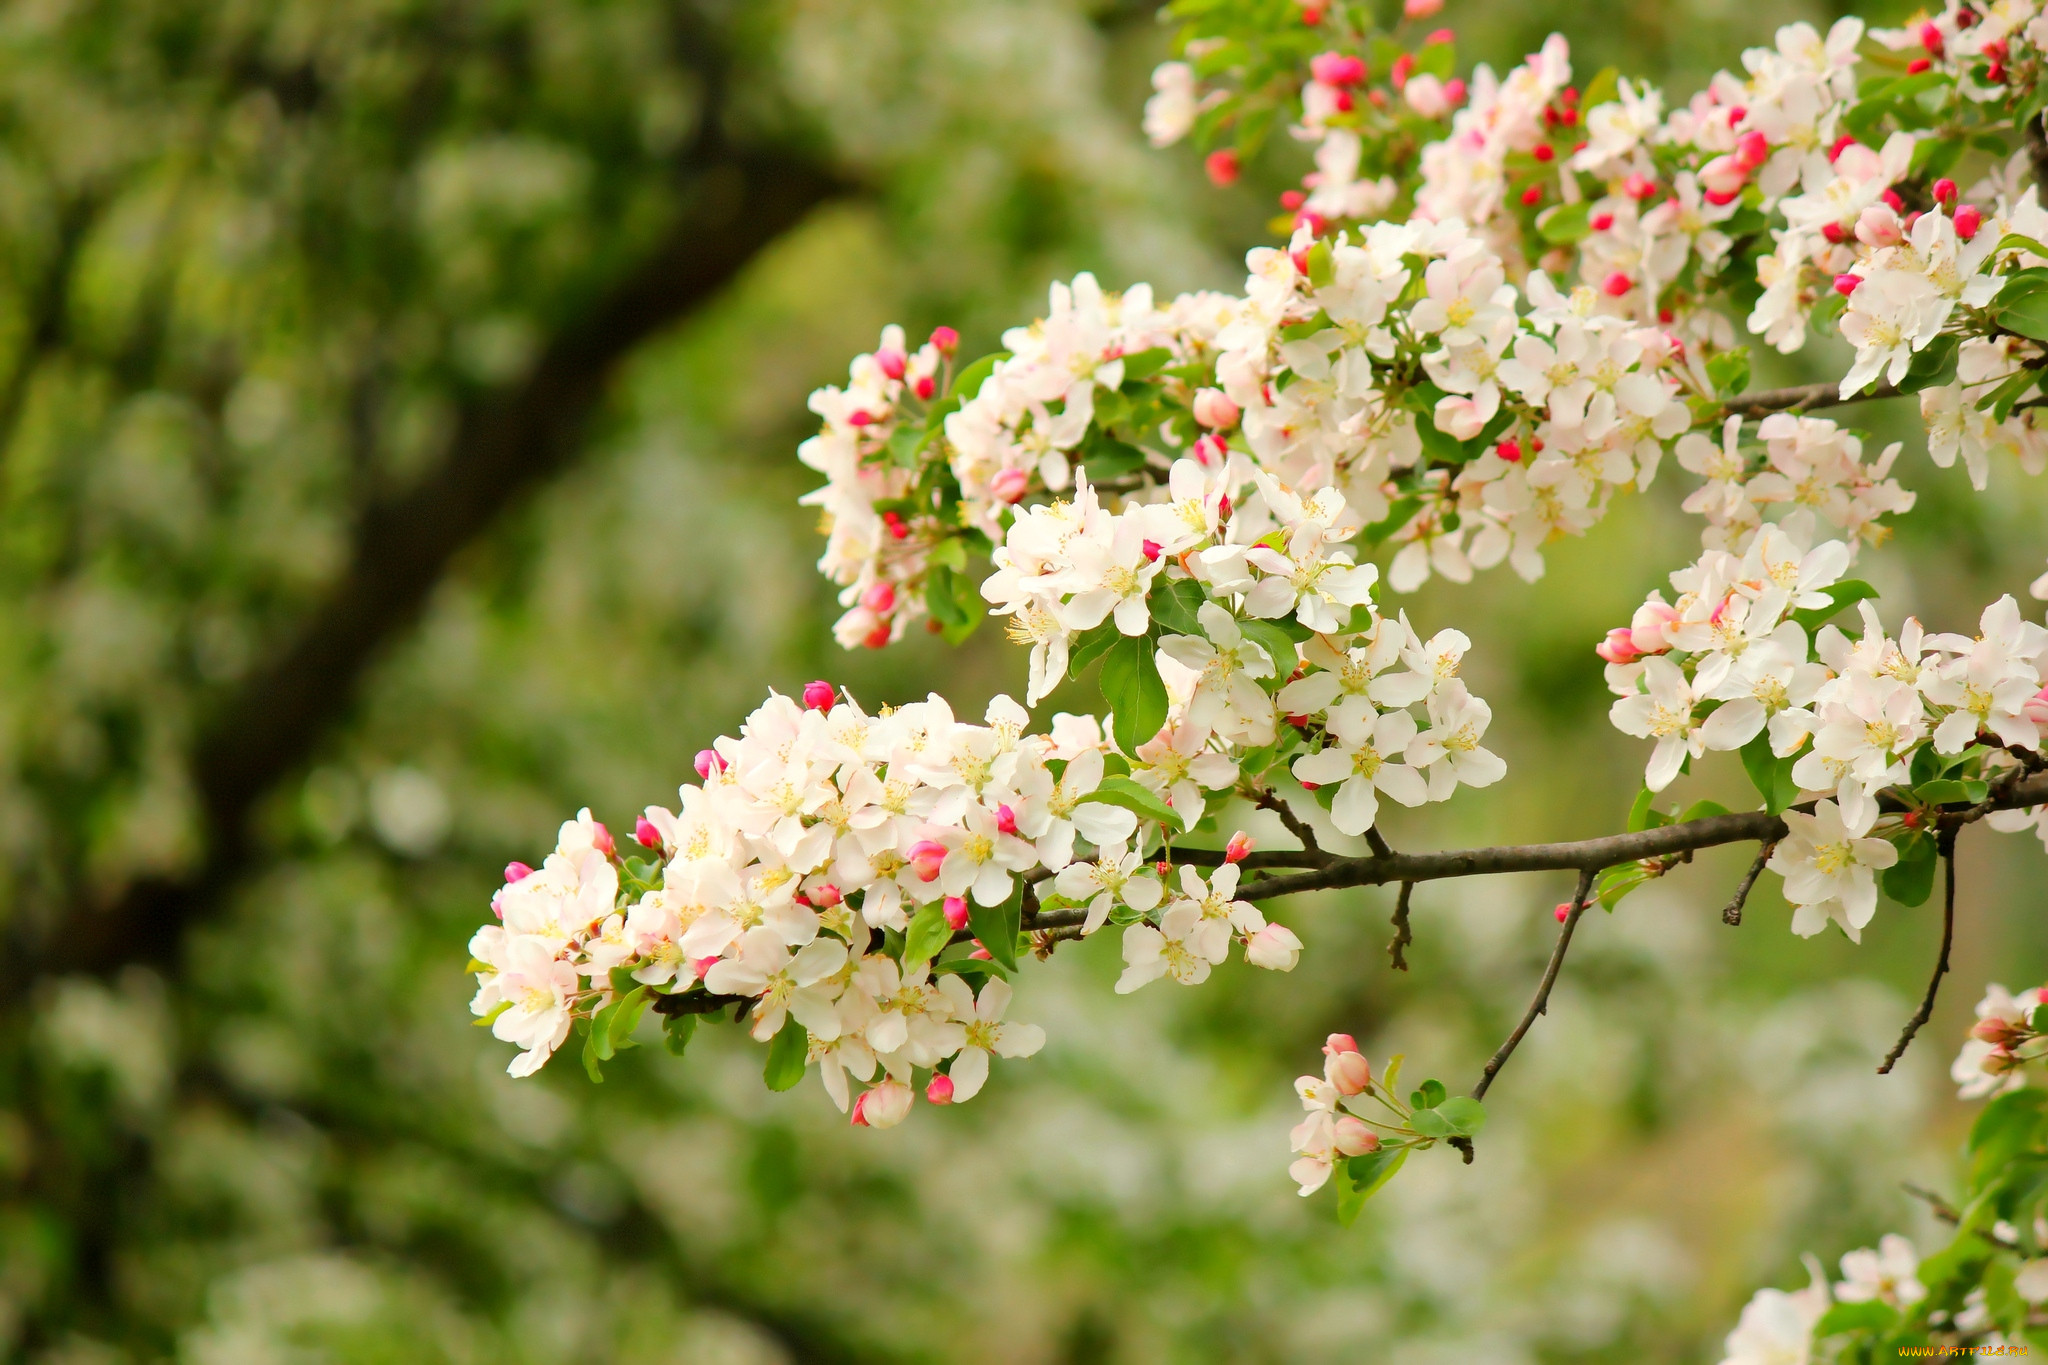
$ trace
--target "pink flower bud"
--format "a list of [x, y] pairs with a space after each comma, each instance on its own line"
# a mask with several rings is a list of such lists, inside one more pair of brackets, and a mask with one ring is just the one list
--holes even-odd
[[1609, 631], [1601, 643], [1595, 647], [1596, 654], [1607, 662], [1620, 665], [1634, 662], [1642, 656], [1633, 644], [1632, 633], [1628, 628], [1616, 628]]
[[1194, 458], [1205, 467], [1212, 467], [1221, 463], [1228, 458], [1228, 446], [1221, 438], [1213, 434], [1204, 434], [1195, 441], [1192, 448]]
[[1914, 58], [1907, 64], [1907, 75], [1918, 75], [1932, 68], [1933, 63], [1931, 59], [1926, 57]]
[[1495, 448], [1495, 453], [1498, 458], [1507, 463], [1517, 463], [1521, 460], [1523, 453], [1519, 442], [1511, 438], [1502, 440]]
[[1589, 221], [1589, 225], [1593, 231], [1606, 231], [1612, 228], [1614, 223], [1614, 215], [1609, 212], [1601, 212], [1592, 215]]
[[1960, 195], [1957, 186], [1952, 179], [1944, 177], [1936, 181], [1932, 187], [1932, 195], [1936, 204], [1944, 208], [1951, 207]]
[[2015, 1022], [1994, 1017], [1978, 1020], [1970, 1030], [1971, 1036], [1998, 1047], [2009, 1047], [2023, 1035], [2024, 1030]]
[[1251, 935], [1245, 942], [1245, 956], [1248, 963], [1266, 970], [1291, 972], [1297, 963], [1302, 949], [1302, 942], [1289, 928], [1277, 923], [1269, 923]]
[[878, 419], [872, 414], [864, 410], [856, 410], [847, 417], [848, 424], [858, 428], [862, 428], [874, 424]]
[[1450, 107], [1454, 109], [1462, 106], [1466, 100], [1468, 89], [1466, 82], [1461, 78], [1453, 78], [1444, 85], [1444, 95]]
[[1905, 235], [1897, 213], [1888, 205], [1874, 204], [1865, 208], [1859, 216], [1855, 228], [1855, 235], [1858, 241], [1873, 247], [1896, 246], [1905, 242]]
[[1944, 51], [1944, 37], [1938, 25], [1932, 22], [1922, 24], [1918, 35], [1922, 46], [1931, 56], [1940, 57]]
[[1304, 791], [1313, 792], [1320, 789], [1322, 784], [1308, 781], [1299, 781], [1298, 783]]
[[1163, 858], [1155, 861], [1154, 868], [1155, 873], [1163, 878], [1170, 876], [1172, 869], [1172, 864], [1167, 860]]
[[689, 965], [696, 979], [702, 980], [716, 963], [721, 960], [718, 955], [713, 954], [691, 960]]
[[1403, 53], [1393, 64], [1390, 70], [1389, 82], [1397, 92], [1404, 89], [1415, 65], [1415, 59], [1412, 54]]
[[1411, 19], [1419, 19], [1433, 16], [1441, 11], [1445, 0], [1404, 0], [1403, 11], [1404, 17]]
[[1832, 284], [1834, 291], [1845, 297], [1851, 296], [1862, 282], [1862, 278], [1852, 273], [1843, 273], [1834, 277]]
[[1647, 199], [1657, 193], [1658, 187], [1654, 180], [1640, 173], [1632, 173], [1623, 181], [1623, 192], [1629, 197], [1639, 201]]
[[908, 860], [920, 881], [929, 882], [937, 878], [947, 853], [946, 845], [932, 840], [919, 840], [908, 851]]
[[1554, 919], [1561, 924], [1569, 918], [1571, 910], [1571, 902], [1559, 902], [1554, 909]]
[[659, 831], [650, 819], [643, 815], [636, 820], [635, 839], [643, 848], [654, 849], [661, 847], [663, 841]]
[[947, 896], [943, 902], [943, 914], [949, 929], [957, 932], [967, 926], [970, 915], [968, 903], [963, 896]]
[[949, 1076], [942, 1074], [934, 1074], [925, 1091], [927, 1102], [936, 1105], [946, 1105], [953, 1102], [955, 1087]]
[[593, 822], [592, 848], [609, 858], [615, 855], [616, 849], [615, 840], [608, 828], [600, 822]]
[[1849, 229], [1839, 222], [1830, 222], [1822, 225], [1821, 232], [1825, 240], [1832, 244], [1841, 244], [1849, 235]]
[[1333, 1145], [1340, 1154], [1349, 1157], [1360, 1156], [1377, 1150], [1381, 1143], [1378, 1135], [1363, 1121], [1351, 1115], [1339, 1115], [1333, 1126]]
[[936, 380], [934, 376], [927, 374], [919, 376], [914, 382], [913, 388], [916, 395], [920, 400], [929, 401], [936, 392]]
[[1440, 28], [1429, 33], [1424, 40], [1424, 46], [1445, 44], [1453, 42], [1455, 37], [1454, 31], [1449, 28]]
[[1342, 87], [1358, 84], [1366, 78], [1367, 68], [1363, 60], [1357, 56], [1324, 51], [1311, 59], [1310, 70], [1312, 78], [1319, 83], [1335, 87]]
[[935, 328], [929, 338], [930, 344], [942, 354], [949, 356], [956, 352], [959, 344], [959, 333], [949, 326], [942, 325]]
[[726, 764], [721, 755], [714, 749], [707, 748], [699, 751], [695, 757], [694, 766], [700, 778], [707, 781], [713, 776], [724, 771]]
[[825, 712], [829, 712], [834, 706], [837, 695], [836, 688], [829, 682], [822, 679], [806, 684], [803, 690], [802, 697], [804, 704], [808, 709]]
[[1327, 1056], [1343, 1052], [1359, 1052], [1360, 1049], [1353, 1035], [1342, 1033], [1328, 1034], [1322, 1051]]
[[893, 380], [901, 380], [907, 369], [907, 358], [903, 351], [895, 348], [886, 348], [875, 353], [874, 358], [877, 365], [887, 377]]
[[1008, 504], [1016, 504], [1026, 495], [1029, 485], [1029, 472], [1018, 468], [1006, 468], [999, 471], [990, 482], [990, 491], [995, 500]]
[[1206, 387], [1198, 390], [1193, 398], [1192, 409], [1194, 417], [1201, 425], [1216, 430], [1227, 430], [1235, 426], [1240, 419], [1241, 413], [1238, 405], [1219, 389]]
[[986, 948], [980, 944], [979, 940], [974, 940], [974, 950], [968, 954], [969, 960], [976, 960], [987, 961], [992, 960], [992, 956]]
[[1735, 155], [1724, 155], [1710, 159], [1698, 172], [1699, 183], [1706, 192], [1732, 195], [1740, 192], [1747, 181], [1752, 168], [1745, 166]]
[[844, 895], [834, 883], [826, 882], [817, 885], [809, 891], [809, 897], [815, 905], [828, 908], [842, 903]]
[[1242, 862], [1253, 849], [1253, 840], [1245, 831], [1238, 831], [1232, 835], [1226, 846], [1224, 857], [1226, 864], [1234, 864]]
[[1234, 149], [1224, 148], [1210, 153], [1204, 163], [1206, 173], [1213, 184], [1218, 187], [1226, 187], [1235, 182], [1241, 170], [1238, 155]]
[[1369, 1061], [1362, 1053], [1355, 1051], [1333, 1053], [1325, 1059], [1325, 1076], [1341, 1095], [1356, 1095], [1366, 1090], [1371, 1082], [1371, 1069]]
[[908, 1114], [913, 1102], [913, 1094], [908, 1085], [890, 1078], [864, 1092], [855, 1100], [850, 1122], [855, 1126], [885, 1129], [901, 1123]]
[[1017, 821], [1013, 808], [1006, 803], [1001, 803], [997, 806], [995, 814], [997, 827], [1000, 832], [1006, 835], [1014, 835], [1017, 831]]
[[1963, 204], [1955, 210], [1953, 220], [1954, 227], [1958, 237], [1965, 241], [1971, 241], [1982, 227], [1982, 213], [1975, 205]]
[[1633, 281], [1625, 272], [1616, 271], [1609, 274], [1602, 283], [1602, 290], [1610, 296], [1618, 298], [1628, 293], [1633, 287]]
[[1141, 543], [1141, 553], [1147, 562], [1156, 563], [1160, 558], [1163, 552], [1163, 548], [1160, 543], [1146, 538]]
[[865, 590], [860, 599], [862, 605], [879, 615], [885, 615], [895, 606], [896, 594], [894, 586], [887, 582], [878, 581]]
[[1886, 188], [1879, 197], [1883, 203], [1890, 207], [1894, 213], [1905, 213], [1905, 206], [1903, 200], [1894, 189]]
[[504, 877], [507, 884], [516, 883], [531, 875], [535, 870], [523, 862], [515, 860], [507, 864], [504, 870]]

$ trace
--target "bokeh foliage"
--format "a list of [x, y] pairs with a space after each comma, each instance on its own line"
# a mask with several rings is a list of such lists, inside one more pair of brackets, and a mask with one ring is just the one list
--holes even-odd
[[[1227, 969], [1203, 989], [1111, 997], [1112, 945], [1072, 945], [1027, 978], [1017, 1009], [1052, 1037], [972, 1105], [883, 1134], [852, 1133], [815, 1088], [763, 1093], [755, 1051], [706, 1029], [684, 1063], [643, 1048], [593, 1087], [571, 1066], [512, 1083], [505, 1048], [468, 1024], [462, 948], [505, 861], [534, 855], [580, 804], [623, 829], [771, 687], [829, 675], [872, 705], [940, 688], [964, 710], [1021, 683], [1022, 660], [986, 630], [957, 651], [924, 639], [878, 656], [837, 651], [794, 456], [807, 394], [892, 321], [959, 326], [971, 351], [1040, 305], [1047, 280], [1090, 268], [1109, 283], [1231, 287], [1296, 159], [1279, 145], [1229, 193], [1210, 191], [1188, 154], [1144, 150], [1136, 112], [1165, 38], [1143, 9], [1022, 0], [786, 3], [26, 0], [0, 16], [0, 905], [12, 943], [62, 947], [141, 879], [177, 875], [202, 857], [192, 746], [343, 575], [362, 510], [431, 476], [464, 420], [521, 380], [718, 186], [677, 175], [706, 129], [829, 165], [847, 188], [770, 243], [728, 287], [632, 352], [569, 466], [469, 545], [298, 768], [258, 805], [252, 855], [171, 952], [19, 977], [0, 1037], [0, 1347], [30, 1361], [1107, 1361], [1674, 1362], [1706, 1359], [1752, 1287], [1919, 1218], [1897, 1181], [1949, 1188], [1961, 1122], [1938, 1077], [1980, 982], [2033, 983], [2048, 966], [2036, 846], [1978, 831], [1966, 845], [1959, 968], [1940, 1012], [1899, 1075], [1872, 1076], [1932, 952], [1930, 913], [1886, 906], [1862, 947], [1789, 936], [1784, 908], [1761, 894], [1739, 933], [1717, 922], [1738, 858], [1705, 857], [1588, 926], [1550, 1012], [1501, 1088], [1479, 1162], [1419, 1161], [1350, 1233], [1284, 1179], [1291, 1080], [1334, 1028], [1449, 1078], [1470, 1073], [1520, 1007], [1562, 888], [1534, 879], [1419, 891], [1411, 977], [1384, 968], [1386, 896], [1350, 891], [1291, 909], [1310, 951], [1290, 978]], [[1542, 584], [1436, 585], [1407, 605], [1419, 625], [1465, 628], [1512, 774], [1500, 787], [1389, 827], [1399, 847], [1573, 837], [1619, 827], [1643, 755], [1609, 728], [1591, 643], [1687, 554], [1674, 485], [1558, 550]], [[2042, 494], [2008, 468], [1984, 497], [1910, 451], [1900, 469], [1923, 503], [1866, 567], [1887, 612], [1961, 629], [1954, 607], [2024, 587], [2045, 553]], [[1586, 74], [1610, 62], [1687, 92], [1796, 7], [1452, 3], [1463, 52], [1504, 65], [1561, 27]], [[1694, 778], [1700, 796], [1742, 797], [1733, 759]]]

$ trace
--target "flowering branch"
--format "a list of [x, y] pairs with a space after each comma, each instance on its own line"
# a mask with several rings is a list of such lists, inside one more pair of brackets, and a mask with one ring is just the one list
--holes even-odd
[[1415, 884], [1411, 881], [1403, 881], [1400, 886], [1392, 919], [1394, 935], [1388, 946], [1391, 968], [1405, 972], [1409, 970], [1404, 949], [1413, 942], [1409, 915], [1412, 892]]
[[1835, 406], [1850, 403], [1878, 401], [1901, 396], [1900, 390], [1889, 384], [1880, 384], [1868, 391], [1842, 396], [1839, 381], [1825, 382], [1747, 393], [1723, 401], [1723, 409], [1727, 415], [1748, 418], [1759, 418], [1776, 412], [1801, 412], [1814, 408]]

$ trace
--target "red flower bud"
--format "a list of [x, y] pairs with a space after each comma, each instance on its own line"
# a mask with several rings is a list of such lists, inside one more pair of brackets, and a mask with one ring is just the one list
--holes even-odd
[[1495, 454], [1502, 460], [1509, 463], [1516, 463], [1520, 461], [1523, 453], [1519, 443], [1510, 437], [1499, 442], [1495, 449]]
[[1918, 75], [1932, 68], [1933, 63], [1930, 58], [1923, 57], [1914, 59], [1908, 63], [1907, 70], [1908, 75]]
[[636, 820], [635, 839], [642, 847], [650, 849], [660, 848], [663, 842], [659, 830], [646, 816], [642, 815]]
[[1238, 154], [1234, 149], [1224, 148], [1210, 153], [1204, 162], [1206, 173], [1216, 187], [1226, 187], [1235, 182], [1241, 172]]
[[1982, 213], [1975, 205], [1963, 204], [1955, 210], [1953, 221], [1958, 236], [1965, 241], [1971, 241], [1982, 227]]
[[1957, 186], [1952, 179], [1944, 177], [1936, 181], [1932, 188], [1932, 195], [1936, 204], [1944, 208], [1952, 207], [1960, 195]]
[[835, 704], [837, 693], [836, 688], [829, 682], [822, 679], [806, 684], [801, 695], [803, 702], [808, 709], [829, 712]]
[[958, 896], [947, 896], [943, 903], [943, 914], [948, 927], [956, 932], [966, 927], [970, 916], [969, 908], [965, 898]]
[[1918, 35], [1922, 46], [1932, 56], [1942, 56], [1944, 51], [1944, 37], [1938, 25], [1932, 22], [1922, 24]]
[[942, 1074], [935, 1074], [926, 1088], [926, 1099], [934, 1105], [945, 1105], [953, 1102], [955, 1087], [949, 1076]]
[[1831, 284], [1835, 291], [1845, 297], [1851, 296], [1862, 281], [1860, 277], [1852, 273], [1844, 273], [1836, 276]]
[[942, 325], [935, 328], [929, 337], [930, 344], [943, 354], [949, 356], [956, 352], [959, 344], [959, 333], [949, 326]]
[[1588, 225], [1595, 231], [1606, 231], [1612, 228], [1614, 221], [1614, 215], [1609, 212], [1602, 212], [1592, 215]]
[[1602, 287], [1603, 291], [1612, 297], [1620, 297], [1628, 293], [1633, 287], [1633, 282], [1625, 272], [1616, 271], [1609, 274], [1603, 282]]
[[1555, 149], [1546, 143], [1537, 145], [1531, 153], [1537, 161], [1543, 163], [1548, 163], [1555, 159]]
[[535, 869], [524, 863], [516, 860], [507, 864], [504, 870], [504, 877], [507, 884], [515, 883], [531, 875]]

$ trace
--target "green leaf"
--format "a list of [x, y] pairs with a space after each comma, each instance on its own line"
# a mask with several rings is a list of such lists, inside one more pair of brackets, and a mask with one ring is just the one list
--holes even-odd
[[1447, 1090], [1439, 1080], [1432, 1078], [1424, 1081], [1419, 1088], [1410, 1094], [1410, 1105], [1415, 1108], [1431, 1108], [1442, 1102], [1446, 1098]]
[[1291, 674], [1298, 660], [1294, 637], [1279, 622], [1262, 619], [1244, 619], [1238, 623], [1242, 634], [1266, 652], [1273, 664], [1274, 676], [1283, 680]]
[[1861, 580], [1845, 579], [1824, 590], [1824, 594], [1830, 599], [1828, 606], [1795, 611], [1790, 616], [1810, 637], [1819, 627], [1843, 609], [1860, 601], [1877, 598], [1880, 594], [1873, 586]]
[[1991, 410], [1994, 421], [2004, 421], [2011, 409], [2042, 377], [2042, 372], [2023, 368], [2000, 383], [1987, 393], [1977, 398], [1974, 405], [1977, 410]]
[[1599, 71], [1585, 87], [1580, 102], [1581, 110], [1588, 112], [1601, 104], [1615, 101], [1618, 97], [1618, 69], [1610, 66]]
[[1914, 354], [1907, 374], [1898, 387], [1901, 393], [1911, 393], [1951, 383], [1956, 377], [1961, 337], [1953, 334], [1941, 334], [1925, 348]]
[[2003, 236], [1994, 250], [1994, 255], [2001, 254], [2010, 250], [2023, 250], [2036, 256], [2048, 259], [2048, 246], [2031, 237], [2016, 233], [2008, 233]]
[[1156, 644], [1149, 636], [1119, 637], [1104, 654], [1100, 678], [1101, 693], [1113, 712], [1113, 734], [1120, 749], [1127, 755], [1134, 755], [1139, 747], [1153, 739], [1167, 719], [1168, 697], [1156, 664]]
[[2017, 275], [2008, 281], [1994, 301], [1992, 312], [1994, 321], [2004, 330], [2035, 340], [2048, 340], [2048, 284], [2024, 279]]
[[1931, 894], [1936, 864], [1935, 842], [1924, 831], [1914, 830], [1898, 841], [1899, 860], [1881, 873], [1881, 883], [1885, 894], [1898, 903], [1907, 906], [1923, 905]]
[[1378, 521], [1367, 525], [1360, 534], [1362, 539], [1368, 546], [1377, 546], [1389, 536], [1406, 525], [1420, 507], [1422, 500], [1410, 494], [1393, 499], [1386, 515]]
[[631, 1037], [652, 997], [651, 988], [644, 984], [638, 984], [632, 990], [621, 997], [608, 1009], [607, 1042], [611, 1051], [615, 1052], [635, 1045]]
[[1373, 1152], [1345, 1159], [1334, 1173], [1338, 1196], [1338, 1218], [1341, 1225], [1348, 1227], [1355, 1222], [1366, 1202], [1384, 1186], [1402, 1166], [1412, 1147], [1382, 1147]]
[[1963, 780], [1940, 778], [1923, 783], [1915, 789], [1915, 795], [1922, 801], [1931, 805], [1961, 803], [1974, 805], [1988, 797], [1989, 784], [1981, 780]]
[[904, 424], [891, 434], [886, 447], [891, 462], [899, 467], [908, 469], [917, 467], [920, 462], [920, 453], [926, 433], [925, 429]]
[[1441, 80], [1450, 78], [1455, 64], [1455, 45], [1449, 42], [1432, 42], [1424, 45], [1416, 55], [1414, 71], [1419, 74], [1430, 74]]
[[1577, 243], [1590, 233], [1589, 220], [1591, 201], [1583, 200], [1575, 204], [1559, 205], [1540, 214], [1536, 223], [1539, 234], [1545, 241], [1557, 245], [1571, 245]]
[[1740, 753], [1746, 771], [1770, 813], [1779, 814], [1796, 799], [1799, 790], [1790, 773], [1797, 757], [1778, 758], [1772, 751], [1770, 738], [1767, 729], [1743, 746]]
[[935, 901], [918, 910], [908, 923], [901, 965], [906, 975], [912, 973], [917, 965], [927, 962], [943, 949], [951, 937], [952, 931], [945, 921], [942, 901]]
[[1485, 1116], [1482, 1104], [1468, 1097], [1459, 1097], [1446, 1100], [1436, 1107], [1416, 1108], [1410, 1117], [1408, 1126], [1424, 1137], [1439, 1139], [1472, 1135], [1484, 1124]]
[[1747, 386], [1751, 371], [1750, 355], [1747, 347], [1739, 347], [1712, 357], [1707, 362], [1707, 370], [1716, 394], [1724, 398], [1739, 395]]
[[1123, 356], [1123, 377], [1126, 382], [1150, 378], [1173, 360], [1173, 352], [1167, 347], [1153, 347]]
[[1729, 814], [1728, 809], [1719, 803], [1709, 800], [1700, 800], [1687, 807], [1679, 817], [1677, 823], [1685, 823], [1714, 816]]
[[1177, 831], [1185, 830], [1185, 822], [1160, 796], [1128, 777], [1106, 777], [1093, 792], [1081, 799], [1081, 803], [1094, 802], [1112, 805], [1132, 811], [1142, 819], [1163, 822]]
[[1156, 580], [1147, 600], [1148, 608], [1152, 617], [1166, 632], [1199, 637], [1202, 633], [1198, 617], [1199, 609], [1208, 599], [1200, 584], [1192, 579], [1164, 580]]
[[[969, 929], [989, 953], [991, 960], [1009, 974], [1018, 970], [1017, 950], [1021, 924], [1022, 894], [1021, 889], [996, 907], [984, 907], [969, 899]], [[1129, 779], [1108, 779], [1114, 781], [1125, 781]]]
[[1311, 285], [1318, 290], [1330, 287], [1335, 280], [1334, 253], [1327, 239], [1318, 239], [1309, 250], [1307, 258], [1307, 272]]
[[1122, 638], [1113, 624], [1105, 623], [1075, 637], [1070, 644], [1068, 667], [1068, 678], [1078, 678], [1087, 665], [1105, 653]]
[[947, 398], [957, 406], [977, 396], [981, 386], [1001, 361], [1009, 358], [1010, 352], [999, 351], [979, 358], [958, 372]]
[[764, 1081], [770, 1090], [779, 1092], [791, 1089], [802, 1079], [806, 1068], [809, 1038], [806, 1028], [793, 1017], [786, 1017], [782, 1027], [771, 1040], [763, 1074]]
[[1594, 895], [1597, 902], [1610, 912], [1631, 892], [1652, 878], [1653, 874], [1637, 860], [1604, 869], [1595, 879]]
[[699, 1016], [695, 1014], [663, 1015], [664, 1046], [670, 1054], [679, 1057], [683, 1056], [698, 1026]]
[[509, 1000], [501, 1000], [488, 1014], [473, 1021], [473, 1026], [483, 1028], [490, 1028], [497, 1017], [512, 1007], [514, 1002]]
[[1654, 808], [1654, 794], [1645, 787], [1640, 790], [1630, 809], [1626, 826], [1627, 832], [1633, 833], [1670, 824], [1668, 816]]
[[1834, 1304], [1815, 1324], [1813, 1331], [1816, 1338], [1863, 1331], [1883, 1332], [1895, 1325], [1899, 1316], [1898, 1310], [1878, 1300]]

